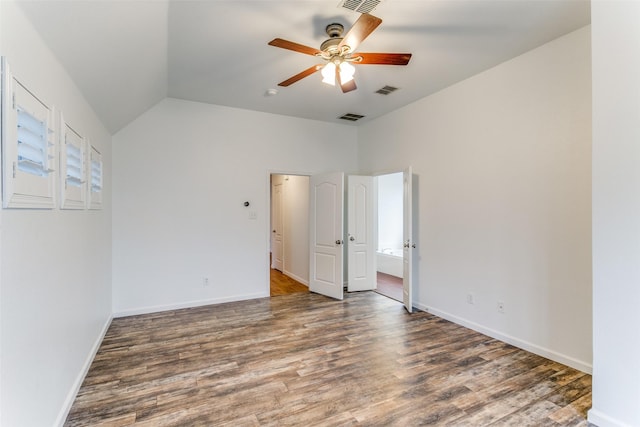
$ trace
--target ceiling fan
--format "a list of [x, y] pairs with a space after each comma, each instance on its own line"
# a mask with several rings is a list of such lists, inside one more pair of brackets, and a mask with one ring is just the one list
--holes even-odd
[[381, 19], [369, 14], [362, 14], [348, 32], [343, 36], [344, 29], [343, 25], [336, 23], [329, 24], [325, 29], [330, 38], [321, 43], [320, 50], [283, 39], [277, 38], [268, 43], [269, 45], [309, 55], [316, 56], [323, 59], [325, 63], [313, 66], [283, 81], [277, 85], [286, 87], [320, 70], [323, 77], [323, 82], [332, 85], [337, 82], [344, 93], [357, 89], [353, 76], [355, 69], [351, 63], [377, 65], [407, 65], [411, 57], [411, 53], [355, 53], [356, 48], [382, 23]]

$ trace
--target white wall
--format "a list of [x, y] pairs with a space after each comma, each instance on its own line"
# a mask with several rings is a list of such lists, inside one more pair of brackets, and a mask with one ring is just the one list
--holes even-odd
[[[506, 341], [586, 371], [591, 369], [591, 131], [590, 28], [586, 27], [558, 39], [359, 128], [358, 135], [361, 172], [400, 170], [410, 164], [419, 178], [419, 273], [418, 306]], [[475, 304], [465, 302], [468, 292], [474, 294]], [[505, 312], [499, 313], [496, 306], [498, 301], [504, 302]]]
[[[64, 418], [95, 349], [110, 319], [111, 309], [111, 227], [110, 182], [111, 144], [110, 137], [75, 85], [32, 27], [15, 3], [3, 0], [0, 4], [0, 54], [6, 56], [14, 75], [38, 95], [64, 113], [66, 120], [90, 140], [103, 154], [105, 176], [104, 209], [100, 211], [21, 210], [0, 210], [2, 229], [2, 250], [0, 265], [1, 381], [0, 424], [7, 427], [46, 426], [60, 424]], [[28, 262], [30, 253], [40, 260], [34, 265]]]
[[592, 1], [593, 89], [593, 323], [594, 356], [593, 377], [593, 405], [589, 413], [589, 421], [601, 427], [616, 426], [640, 426], [640, 309], [640, 161], [640, 3], [631, 1]]
[[[268, 296], [269, 210], [269, 172], [287, 171], [308, 174], [333, 170], [354, 171], [357, 163], [356, 131], [354, 127], [306, 120], [166, 98], [113, 137], [113, 272], [114, 312], [118, 314], [136, 313], [176, 307]], [[203, 276], [211, 276], [211, 286], [202, 287]], [[257, 219], [249, 220], [249, 210], [257, 212]], [[251, 202], [250, 209], [243, 206], [245, 199]]]
[[287, 175], [284, 179], [283, 211], [284, 219], [284, 273], [302, 283], [308, 285], [309, 277], [309, 176]]
[[386, 248], [397, 249], [402, 249], [403, 241], [403, 173], [394, 173], [381, 175], [377, 177], [378, 198], [377, 196], [378, 206], [377, 205], [378, 214], [378, 245], [377, 249], [381, 251]]

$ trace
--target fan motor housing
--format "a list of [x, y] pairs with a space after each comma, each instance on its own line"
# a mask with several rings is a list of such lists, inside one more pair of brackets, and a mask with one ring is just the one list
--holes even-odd
[[320, 47], [320, 50], [330, 53], [334, 53], [338, 51], [338, 46], [339, 44], [342, 40], [342, 38], [331, 38], [333, 39], [328, 39], [323, 42]]
[[332, 23], [328, 25], [327, 25], [325, 29], [325, 30], [327, 34], [330, 38], [335, 38], [342, 37], [342, 35], [344, 31], [344, 27], [342, 24], [336, 23]]
[[337, 23], [332, 23], [327, 25], [325, 30], [327, 34], [330, 38], [326, 40], [320, 45], [320, 50], [332, 54], [339, 52], [337, 47], [343, 39], [344, 25]]

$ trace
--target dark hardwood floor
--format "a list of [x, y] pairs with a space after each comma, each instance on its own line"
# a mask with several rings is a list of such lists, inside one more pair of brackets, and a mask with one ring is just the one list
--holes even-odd
[[278, 426], [285, 425], [318, 426], [368, 425], [379, 426], [447, 425], [456, 426], [586, 426], [585, 414], [591, 403], [591, 376], [493, 339], [424, 312], [407, 314], [401, 304], [373, 292], [348, 293], [341, 302], [309, 292], [115, 319], [109, 329], [64, 425], [68, 426]]
[[383, 295], [393, 299], [397, 301], [403, 301], [403, 284], [402, 279], [385, 273], [377, 272], [377, 287], [376, 292]]

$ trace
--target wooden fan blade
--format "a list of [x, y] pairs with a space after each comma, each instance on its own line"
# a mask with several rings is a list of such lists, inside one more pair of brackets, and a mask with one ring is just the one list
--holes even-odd
[[285, 49], [291, 50], [297, 52], [314, 56], [317, 54], [323, 53], [320, 50], [293, 42], [278, 38], [276, 38], [268, 43], [269, 45]]
[[336, 70], [336, 80], [340, 86], [342, 90], [343, 94], [354, 90], [358, 88], [357, 87], [354, 79], [351, 80], [345, 83], [342, 83], [338, 69], [337, 67]]
[[355, 81], [356, 80], [352, 80], [348, 82], [340, 85], [343, 92], [344, 93], [346, 93], [354, 90], [358, 88], [357, 87]]
[[339, 49], [346, 45], [350, 47], [351, 52], [355, 51], [360, 44], [381, 24], [382, 20], [372, 15], [366, 14], [362, 14], [347, 33], [338, 46]]
[[411, 58], [412, 54], [408, 53], [358, 53], [353, 56], [356, 57], [360, 57], [363, 59], [355, 63], [362, 64], [368, 64], [391, 65], [407, 65]]
[[280, 86], [286, 87], [320, 70], [324, 66], [321, 64], [315, 65], [299, 73], [280, 83], [277, 85]]

